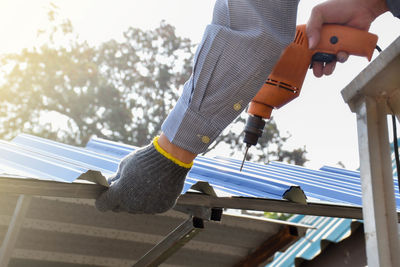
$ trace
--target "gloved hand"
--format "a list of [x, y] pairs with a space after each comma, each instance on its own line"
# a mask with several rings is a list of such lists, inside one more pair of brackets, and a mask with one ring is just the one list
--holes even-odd
[[155, 138], [152, 143], [145, 147], [139, 149], [130, 154], [123, 159], [120, 164], [116, 175], [109, 180], [111, 186], [96, 199], [96, 208], [101, 211], [113, 210], [114, 211], [124, 211], [132, 213], [145, 213], [149, 214], [162, 213], [172, 208], [182, 191], [186, 175], [190, 169], [192, 165], [183, 163], [175, 159], [159, 146], [157, 142], [158, 138]]

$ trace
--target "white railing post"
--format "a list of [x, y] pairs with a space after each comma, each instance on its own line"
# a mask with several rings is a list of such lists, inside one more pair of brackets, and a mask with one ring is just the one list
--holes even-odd
[[400, 118], [400, 38], [398, 38], [355, 78], [341, 93], [353, 112], [357, 114], [357, 124], [362, 194], [364, 229], [365, 233], [367, 260], [369, 266], [395, 267], [400, 265], [400, 248], [398, 232], [398, 218], [395, 199], [395, 191], [393, 179], [392, 164], [388, 131], [387, 114], [393, 114]]

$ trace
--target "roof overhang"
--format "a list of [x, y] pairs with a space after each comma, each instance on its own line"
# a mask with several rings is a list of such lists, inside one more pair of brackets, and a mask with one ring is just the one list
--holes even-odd
[[[187, 193], [178, 200], [177, 210], [198, 210], [197, 214], [187, 214], [173, 210], [160, 215], [138, 215], [125, 213], [99, 212], [94, 207], [94, 200], [106, 187], [81, 180], [70, 183], [47, 181], [25, 177], [0, 175], [0, 201], [2, 208], [0, 215], [0, 229], [5, 226], [9, 229], [4, 236], [0, 263], [11, 261], [15, 264], [34, 266], [42, 264], [56, 264], [76, 263], [93, 265], [106, 264], [113, 266], [130, 266], [134, 263], [141, 264], [165, 262], [164, 266], [184, 265], [189, 266], [208, 266], [217, 262], [219, 266], [231, 266], [244, 263], [252, 264], [265, 262], [273, 256], [275, 252], [282, 251], [303, 236], [309, 227], [305, 225], [268, 219], [222, 214], [222, 221], [207, 220], [208, 213], [203, 211], [210, 209], [226, 207], [237, 208], [235, 202], [246, 203], [246, 199], [211, 196], [204, 193]], [[205, 217], [204, 223], [201, 217], [194, 220], [195, 216]], [[290, 201], [281, 201], [282, 204]], [[268, 206], [268, 202], [263, 203]]]
[[[362, 210], [361, 206], [357, 206], [344, 204], [334, 204], [326, 202], [311, 202], [309, 201], [305, 204], [285, 200], [245, 197], [221, 197], [209, 195], [201, 193], [187, 192], [178, 199], [178, 205], [189, 205], [213, 208], [213, 207], [247, 210], [251, 210], [271, 212], [281, 212], [285, 213], [323, 216], [362, 219]], [[5, 194], [12, 194], [71, 198], [96, 199], [99, 194], [105, 190], [104, 186], [81, 180], [77, 180], [72, 183], [67, 183], [52, 181], [47, 181], [24, 177], [20, 179], [17, 177], [0, 176], [0, 193]]]

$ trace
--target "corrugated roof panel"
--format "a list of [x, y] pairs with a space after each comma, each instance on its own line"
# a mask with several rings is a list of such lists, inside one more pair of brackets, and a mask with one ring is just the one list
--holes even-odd
[[[356, 171], [346, 170], [339, 168], [325, 166], [318, 170], [309, 169], [304, 167], [280, 162], [271, 162], [266, 165], [248, 162], [246, 165], [246, 172], [255, 173], [275, 173], [281, 180], [294, 183], [302, 188], [309, 200], [313, 200], [313, 198], [323, 201], [327, 201], [337, 203], [345, 203], [357, 205], [362, 205], [360, 174]], [[396, 203], [399, 210], [400, 208], [400, 198], [397, 179], [394, 179]], [[240, 160], [231, 159], [227, 159], [233, 164], [237, 166], [241, 164]]]
[[[196, 160], [195, 164], [188, 177], [210, 182], [214, 186], [223, 186], [226, 188], [235, 189], [240, 188], [243, 195], [259, 197], [263, 197], [276, 198], [276, 195], [280, 195], [282, 191], [281, 185], [306, 187], [308, 189], [306, 194], [309, 198], [340, 203], [361, 204], [359, 179], [357, 184], [355, 180], [350, 177], [344, 176], [341, 184], [337, 186], [337, 175], [317, 170], [312, 170], [304, 168], [297, 168], [287, 164], [282, 165], [274, 162], [268, 165], [264, 165], [247, 162], [242, 172], [238, 171], [241, 162], [237, 160], [222, 158], [211, 159], [199, 156]], [[104, 142], [100, 139], [93, 139], [88, 144], [88, 148], [103, 153], [108, 153], [116, 155], [125, 153], [129, 153], [129, 146], [108, 141]], [[205, 168], [207, 175], [202, 175], [202, 171]], [[218, 171], [216, 173], [211, 170], [213, 169]], [[323, 182], [322, 178], [325, 178]]]
[[[337, 174], [343, 174], [354, 177], [355, 181], [360, 180], [360, 172], [358, 171], [352, 171], [340, 168], [325, 166], [324, 165], [321, 169], [321, 170]], [[395, 188], [395, 193], [398, 194], [398, 181], [397, 176], [393, 176], [393, 180]], [[396, 166], [393, 166], [393, 172], [397, 171], [396, 170]]]
[[[195, 163], [187, 178], [183, 194], [197, 181], [207, 181], [215, 188], [229, 195], [278, 199], [282, 199], [286, 192], [299, 187], [304, 191], [309, 201], [326, 201], [336, 203], [343, 203], [355, 205], [361, 205], [361, 193], [359, 172], [324, 166], [319, 170], [314, 170], [298, 166], [277, 162], [272, 162], [266, 165], [246, 162], [242, 172], [238, 171], [241, 163], [237, 160], [218, 157], [214, 158], [200, 156], [196, 158]], [[91, 139], [85, 148], [74, 147], [38, 137], [23, 134], [18, 136], [10, 142], [0, 142], [1, 169], [9, 168], [34, 175], [43, 179], [53, 179], [59, 181], [72, 181], [90, 169], [101, 171], [104, 176], [110, 176], [116, 171], [121, 158], [133, 151], [135, 147], [128, 145], [96, 138]], [[400, 197], [396, 189], [396, 201], [400, 208]]]
[[71, 164], [57, 159], [47, 157], [37, 153], [27, 150], [9, 142], [0, 141], [0, 156], [2, 163], [7, 165], [13, 168], [18, 169], [31, 174], [31, 175], [45, 179], [50, 179], [63, 182], [71, 182], [76, 179], [82, 174], [88, 171], [80, 166]]
[[[227, 165], [228, 161], [221, 159], [213, 159], [201, 156], [198, 156], [195, 161], [193, 166], [187, 177], [192, 180], [208, 181], [213, 187], [217, 187], [223, 190], [227, 190], [230, 194], [235, 193], [241, 196], [248, 196], [268, 198], [278, 199], [282, 199], [283, 196], [291, 187], [296, 185], [292, 183], [288, 183], [279, 179], [279, 177], [275, 177], [264, 175], [251, 174], [244, 172], [240, 172], [238, 168]], [[95, 138], [89, 141], [86, 147], [87, 149], [101, 153], [113, 155], [121, 158], [131, 152], [134, 147], [127, 145]], [[264, 182], [268, 179], [268, 183]], [[185, 185], [185, 189], [189, 188]]]
[[112, 141], [107, 140], [93, 137], [95, 138], [90, 139], [85, 148], [88, 150], [92, 151], [106, 155], [115, 156], [113, 157], [121, 158], [125, 156], [136, 149], [137, 147]]
[[[350, 176], [354, 177], [354, 179], [360, 181], [360, 172], [356, 171], [344, 170], [346, 169], [325, 166], [320, 169], [328, 172], [343, 174], [346, 174]], [[393, 177], [394, 187], [394, 192], [396, 200], [397, 209], [399, 209], [400, 207], [400, 191], [399, 193], [400, 188], [398, 186], [398, 181], [397, 176], [395, 176]], [[394, 169], [396, 169], [396, 166], [393, 166]]]
[[83, 148], [72, 146], [26, 134], [20, 134], [12, 140], [12, 143], [17, 145], [24, 149], [36, 154], [45, 156], [52, 159], [63, 161], [84, 167], [88, 169], [92, 168], [100, 171], [107, 176], [113, 174], [117, 170], [120, 159], [109, 155], [96, 153]]
[[299, 240], [284, 252], [278, 252], [276, 253], [273, 261], [266, 266], [271, 267], [287, 267], [298, 266], [302, 260], [311, 260], [315, 257], [320, 254], [323, 248], [321, 242], [326, 241], [337, 243], [350, 236], [354, 228], [355, 228], [361, 223], [351, 219], [334, 218], [315, 216], [296, 215], [289, 219], [289, 221], [305, 224], [312, 226], [315, 229], [309, 229], [304, 237]]
[[[16, 137], [10, 142], [2, 142], [0, 145], [0, 157], [6, 165], [46, 179], [52, 179], [58, 181], [65, 181], [72, 182], [81, 175], [89, 170], [94, 170], [99, 171], [105, 176], [110, 176], [117, 170], [118, 164], [122, 157], [123, 157], [135, 149], [131, 146], [114, 142], [98, 139], [94, 139], [89, 142], [87, 148], [81, 148], [67, 145], [34, 136], [24, 134]], [[280, 179], [276, 176], [261, 174], [254, 174], [246, 172], [239, 172], [238, 168], [227, 165], [225, 160], [212, 159], [199, 156], [189, 174], [183, 192], [184, 193], [197, 181], [205, 181], [210, 183], [214, 187], [228, 194], [239, 196], [247, 196], [277, 199], [282, 199], [288, 191], [297, 186]]]
[[331, 175], [333, 174], [318, 170], [312, 170], [299, 166], [295, 166], [272, 161], [271, 167], [277, 166], [281, 169], [283, 169], [287, 172], [296, 173], [295, 177], [303, 177], [301, 178], [294, 178], [298, 180], [298, 185], [302, 187], [307, 192], [311, 193], [320, 200], [349, 203], [359, 205], [361, 205], [361, 191], [360, 180], [356, 180], [350, 177], [339, 174]]
[[[2, 160], [2, 162], [0, 162], [0, 175], [5, 176], [19, 176], [24, 177], [37, 178], [37, 179], [40, 177], [33, 175], [30, 171], [29, 173], [29, 169], [22, 170], [19, 166], [20, 165], [15, 165], [15, 167], [12, 167], [10, 163], [5, 161], [6, 160]], [[50, 177], [46, 178], [43, 177], [39, 179], [46, 180], [54, 180]]]
[[342, 174], [346, 176], [353, 177], [356, 179], [358, 179], [360, 178], [360, 174], [359, 171], [354, 171], [341, 168], [334, 167], [328, 166], [324, 166], [319, 169], [322, 171], [335, 173], [333, 174]]
[[[267, 177], [273, 177], [280, 180], [300, 186], [303, 190], [308, 198], [339, 203], [346, 203], [350, 204], [361, 205], [361, 195], [360, 180], [340, 174], [334, 174], [318, 170], [314, 170], [303, 167], [277, 162], [271, 162], [265, 165], [247, 162], [243, 171], [252, 175], [258, 174], [262, 174]], [[241, 164], [240, 160], [231, 159], [227, 159], [232, 165], [235, 168]]]
[[211, 184], [222, 185], [228, 188], [239, 189], [246, 194], [257, 197], [281, 199], [285, 192], [292, 186], [284, 183], [279, 183], [273, 180], [269, 180], [267, 183], [258, 176], [250, 176], [245, 173], [241, 173], [237, 170], [224, 167], [225, 168], [215, 167], [210, 164], [205, 164], [199, 161], [195, 161], [195, 163], [188, 175], [188, 177], [197, 179], [208, 182]]
[[[391, 154], [392, 162], [393, 178], [394, 176], [396, 181], [397, 179], [397, 169], [395, 156], [394, 149], [394, 144], [392, 141], [390, 144]], [[397, 139], [398, 144], [400, 144], [400, 138]], [[400, 148], [399, 151], [400, 153]]]
[[[318, 226], [318, 228], [314, 230], [309, 230], [304, 238], [301, 239], [283, 253], [277, 253], [273, 261], [267, 266], [277, 266], [286, 267], [297, 266], [303, 259], [310, 260], [321, 253], [321, 241], [328, 241], [337, 243], [348, 237], [357, 225], [356, 221], [348, 219], [337, 220], [336, 224], [333, 222], [334, 218], [311, 216], [297, 215], [290, 218], [290, 221], [300, 223], [316, 226]], [[319, 170], [336, 175], [342, 175], [352, 177], [355, 183], [359, 183], [360, 177], [360, 173], [357, 171], [353, 171], [335, 167], [324, 166]], [[396, 175], [396, 166], [393, 159], [393, 168], [396, 202], [399, 207], [399, 200], [398, 183]], [[317, 220], [323, 222], [325, 219], [325, 224], [317, 225]], [[318, 234], [322, 235], [320, 239], [314, 237], [319, 235]], [[326, 224], [327, 220], [334, 224]], [[394, 158], [394, 154], [392, 152], [392, 158]]]
[[[309, 200], [315, 200], [361, 205], [360, 172], [325, 166], [318, 170], [314, 170], [298, 166], [277, 162], [272, 162], [267, 165], [246, 162], [243, 171], [239, 173], [240, 160], [221, 158], [210, 158], [199, 156], [196, 161], [186, 180], [184, 193], [194, 184], [199, 181], [207, 181], [216, 189], [229, 195], [277, 199], [282, 199], [286, 191], [294, 187], [302, 187]], [[136, 147], [96, 138], [91, 139], [85, 148], [74, 147], [49, 140], [28, 135], [20, 135], [10, 142], [0, 141], [0, 173], [21, 174], [28, 177], [34, 177], [59, 181], [72, 181], [89, 170], [98, 170], [107, 176], [112, 174], [116, 171], [121, 158], [133, 151]], [[339, 242], [350, 234], [355, 220], [298, 215], [291, 218], [292, 222], [308, 224], [318, 228], [308, 232], [306, 238], [301, 240], [283, 254], [277, 254], [272, 266], [291, 266], [298, 256], [305, 259], [311, 259], [321, 252], [321, 241]], [[399, 208], [400, 198], [396, 187], [396, 200]]]

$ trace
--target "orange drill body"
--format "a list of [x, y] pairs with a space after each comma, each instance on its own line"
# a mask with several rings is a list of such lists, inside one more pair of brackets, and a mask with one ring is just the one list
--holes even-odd
[[328, 63], [336, 60], [336, 54], [341, 51], [347, 52], [350, 55], [354, 55], [366, 57], [370, 62], [379, 37], [366, 31], [339, 25], [327, 24], [322, 27], [320, 41], [315, 49], [308, 49], [308, 39], [306, 35], [306, 25], [297, 25], [295, 39], [283, 52], [280, 58], [265, 83], [250, 103], [248, 111], [249, 114], [244, 131], [245, 132], [244, 141], [247, 147], [241, 168], [241, 170], [249, 147], [257, 144], [259, 136], [260, 138], [265, 124], [264, 119], [269, 119], [273, 110], [281, 107], [299, 96], [308, 68], [313, 61], [316, 61]]
[[296, 34], [294, 40], [284, 51], [268, 78], [266, 82], [253, 99], [249, 106], [248, 113], [252, 115], [259, 116], [263, 118], [270, 118], [273, 108], [279, 108], [291, 101], [299, 95], [308, 69], [315, 55], [317, 56], [316, 61], [322, 61], [318, 57], [331, 56], [331, 60], [335, 60], [335, 55], [340, 51], [344, 51], [351, 55], [363, 56], [371, 60], [378, 38], [377, 36], [368, 32], [339, 25], [328, 24], [323, 26], [321, 33], [321, 40], [315, 49], [310, 50], [308, 47], [308, 40], [305, 30], [305, 25], [301, 25], [297, 26]]

